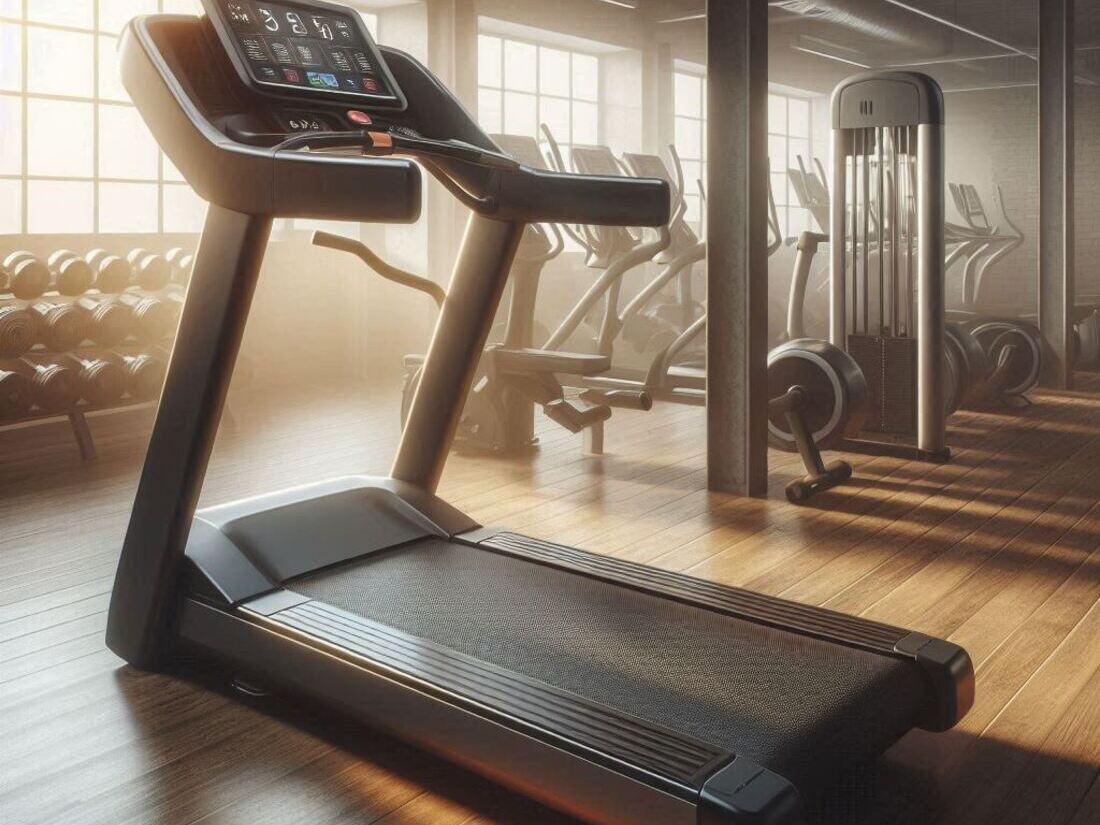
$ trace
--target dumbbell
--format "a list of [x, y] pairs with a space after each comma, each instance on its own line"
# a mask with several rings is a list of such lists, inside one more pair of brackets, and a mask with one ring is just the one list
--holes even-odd
[[17, 298], [28, 300], [39, 297], [49, 289], [50, 274], [46, 265], [29, 251], [15, 251], [6, 256], [0, 265], [0, 288], [6, 288]]
[[1041, 339], [1036, 326], [1021, 320], [981, 319], [966, 325], [984, 349], [990, 364], [999, 364], [1003, 351], [1011, 347], [1011, 360], [1001, 378], [998, 390], [1002, 396], [1016, 396], [1025, 394], [1037, 384], [1041, 367], [1042, 353]]
[[35, 317], [32, 313], [22, 307], [12, 305], [0, 306], [0, 358], [20, 357], [33, 346], [35, 338], [37, 325]]
[[170, 282], [172, 273], [171, 267], [163, 257], [149, 253], [146, 249], [138, 247], [132, 250], [126, 257], [132, 268], [134, 283], [143, 289], [150, 291], [160, 290]]
[[20, 418], [30, 410], [34, 403], [34, 395], [33, 386], [27, 378], [18, 372], [0, 369], [0, 420], [8, 420]]
[[101, 296], [84, 296], [78, 300], [78, 304], [88, 312], [88, 339], [102, 347], [113, 347], [121, 343], [131, 334], [134, 325], [132, 309], [127, 305], [119, 301]]
[[126, 260], [101, 248], [91, 250], [86, 254], [85, 260], [92, 268], [95, 275], [94, 286], [104, 293], [115, 293], [124, 291], [130, 284], [132, 276], [132, 268]]
[[84, 308], [74, 303], [56, 303], [48, 301], [39, 301], [32, 306], [32, 312], [37, 315], [38, 339], [48, 350], [59, 352], [74, 348], [89, 338], [89, 314]]
[[166, 252], [164, 258], [169, 265], [172, 273], [171, 277], [173, 282], [183, 285], [187, 284], [189, 280], [194, 261], [193, 255], [180, 247], [175, 247]]
[[70, 250], [64, 249], [56, 251], [49, 256], [47, 263], [49, 269], [53, 277], [52, 284], [58, 293], [68, 296], [75, 296], [84, 293], [91, 287], [95, 280], [95, 274], [91, 266], [83, 259]]
[[126, 373], [122, 367], [109, 358], [102, 357], [94, 352], [82, 352], [78, 351], [65, 356], [61, 361], [74, 370], [81, 397], [93, 406], [102, 407], [113, 405], [122, 399], [127, 389]]
[[130, 396], [137, 400], [150, 400], [156, 398], [160, 393], [166, 376], [167, 364], [163, 358], [147, 353], [141, 353], [129, 354], [123, 353], [118, 356], [127, 378], [127, 390]]
[[949, 367], [946, 392], [949, 396], [954, 392], [954, 398], [950, 400], [949, 405], [954, 405], [954, 409], [976, 402], [984, 398], [987, 394], [986, 381], [993, 369], [986, 353], [981, 344], [973, 334], [960, 324], [948, 321], [945, 325], [945, 348], [954, 358], [955, 364]]
[[65, 412], [73, 408], [79, 400], [80, 392], [76, 375], [71, 368], [50, 360], [41, 360], [34, 358], [23, 358], [17, 367], [32, 383], [34, 390], [34, 404], [44, 412], [57, 413]]
[[116, 299], [131, 310], [133, 322], [133, 331], [139, 339], [152, 342], [157, 342], [173, 334], [178, 323], [179, 311], [174, 302], [150, 296], [145, 296], [132, 293], [123, 293]]

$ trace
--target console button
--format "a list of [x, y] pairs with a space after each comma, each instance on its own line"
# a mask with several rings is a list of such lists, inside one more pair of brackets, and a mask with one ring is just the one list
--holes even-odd
[[363, 50], [356, 49], [349, 51], [358, 71], [365, 73], [371, 73], [374, 69], [368, 54]]
[[261, 65], [256, 67], [256, 74], [259, 79], [265, 81], [278, 82], [280, 79], [280, 73], [273, 67], [269, 65]]
[[294, 56], [294, 51], [290, 45], [285, 39], [279, 38], [266, 38], [267, 45], [276, 63], [295, 65], [297, 61]]
[[235, 0], [226, 0], [224, 4], [229, 21], [234, 28], [242, 30], [253, 30], [257, 22], [253, 16], [246, 3]]
[[305, 75], [310, 86], [317, 88], [335, 90], [339, 90], [339, 82], [337, 78], [334, 74], [323, 72], [308, 71]]
[[347, 119], [353, 124], [361, 126], [368, 126], [373, 124], [372, 118], [364, 112], [357, 110], [351, 110], [347, 112]]
[[298, 84], [302, 83], [302, 76], [299, 70], [285, 67], [281, 69], [284, 80], [289, 83]]
[[304, 66], [311, 67], [323, 67], [325, 63], [320, 49], [314, 42], [307, 40], [291, 39], [290, 41], [295, 50], [299, 63]]
[[262, 38], [257, 36], [240, 35], [239, 39], [243, 52], [249, 60], [256, 62], [268, 62], [270, 59]]
[[379, 91], [380, 87], [378, 83], [374, 78], [364, 77], [362, 80], [363, 89], [368, 92], [375, 93]]
[[345, 20], [336, 19], [333, 24], [335, 34], [338, 41], [345, 43], [352, 43], [356, 42], [357, 38], [351, 25]]

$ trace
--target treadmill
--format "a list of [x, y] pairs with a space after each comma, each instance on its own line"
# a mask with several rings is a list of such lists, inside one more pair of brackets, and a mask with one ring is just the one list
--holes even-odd
[[[205, 16], [145, 16], [129, 24], [120, 43], [123, 82], [155, 137], [194, 189], [210, 205], [114, 586], [107, 630], [108, 647], [139, 669], [156, 669], [196, 655], [238, 676], [387, 730], [563, 810], [598, 824], [802, 823], [805, 804], [852, 764], [873, 758], [914, 726], [938, 731], [951, 727], [972, 704], [973, 670], [963, 649], [925, 635], [602, 556], [476, 523], [433, 494], [524, 226], [533, 222], [650, 226], [668, 221], [669, 189], [662, 180], [558, 174], [526, 167], [502, 154], [450, 92], [424, 67], [405, 53], [376, 46], [353, 9], [323, 1], [252, 4], [243, 0], [204, 0]], [[196, 511], [196, 504], [273, 220], [284, 216], [396, 223], [417, 219], [423, 170], [436, 177], [473, 212], [390, 477], [340, 477]]]

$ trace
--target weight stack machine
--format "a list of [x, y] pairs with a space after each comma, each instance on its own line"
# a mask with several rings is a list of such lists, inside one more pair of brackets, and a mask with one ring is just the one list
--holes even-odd
[[841, 448], [853, 451], [943, 462], [951, 456], [944, 437], [947, 412], [944, 369], [945, 275], [944, 200], [944, 109], [941, 89], [933, 79], [920, 73], [876, 72], [854, 76], [839, 85], [832, 96], [833, 185], [831, 211], [831, 245], [830, 342], [850, 353], [865, 374], [871, 397], [871, 411], [859, 437], [844, 443]]

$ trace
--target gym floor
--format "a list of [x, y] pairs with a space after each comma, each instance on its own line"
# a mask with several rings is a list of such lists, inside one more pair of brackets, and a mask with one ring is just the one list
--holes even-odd
[[[855, 456], [855, 481], [799, 509], [784, 502], [781, 488], [798, 470], [791, 456], [773, 453], [772, 496], [765, 501], [705, 492], [701, 409], [663, 406], [649, 414], [618, 412], [608, 428], [606, 457], [584, 458], [577, 438], [545, 427], [541, 451], [527, 460], [453, 457], [441, 494], [485, 523], [505, 523], [535, 535], [918, 629], [963, 644], [977, 666], [977, 705], [954, 731], [934, 736], [915, 731], [824, 805], [823, 822], [1087, 825], [1100, 822], [1100, 473], [1100, 382], [1095, 376], [1076, 392], [1034, 393], [1036, 407], [1022, 412], [964, 412], [952, 418], [953, 463], [937, 466]], [[466, 823], [565, 823], [564, 818], [421, 752], [332, 716], [305, 718], [285, 701], [269, 697], [244, 706], [228, 698], [221, 678], [139, 674], [104, 649], [103, 635], [109, 590], [145, 444], [148, 411], [93, 421], [100, 460], [81, 465], [72, 444], [51, 427], [0, 433], [0, 678], [0, 820], [6, 825], [105, 823], [369, 823], [443, 825]], [[397, 392], [389, 388], [314, 390], [295, 400], [248, 397], [234, 402], [235, 426], [224, 427], [203, 494], [207, 504], [338, 473], [385, 472], [397, 438]]]

